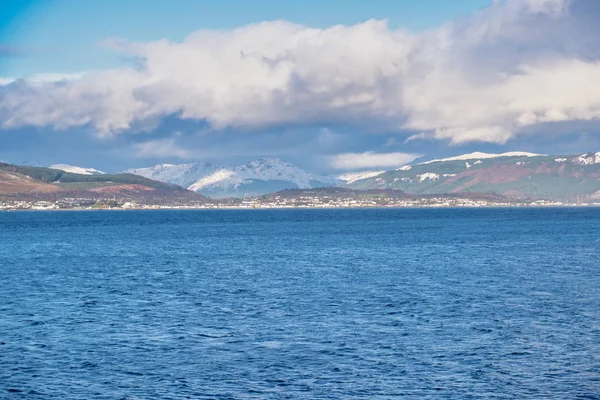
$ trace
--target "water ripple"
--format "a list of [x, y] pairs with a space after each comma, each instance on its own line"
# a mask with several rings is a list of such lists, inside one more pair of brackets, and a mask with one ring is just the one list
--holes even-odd
[[449, 399], [488, 398], [600, 399], [600, 253], [596, 247], [600, 236], [600, 209], [504, 209], [484, 210], [449, 209], [445, 210], [335, 210], [0, 213], [0, 398], [5, 399], [350, 399]]

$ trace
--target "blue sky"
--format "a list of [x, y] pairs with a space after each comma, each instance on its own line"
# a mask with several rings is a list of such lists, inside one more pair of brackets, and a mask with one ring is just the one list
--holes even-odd
[[334, 171], [336, 157], [351, 154], [357, 160], [382, 158], [373, 168], [391, 168], [417, 156], [436, 157], [474, 151], [494, 152], [516, 150], [552, 153], [598, 151], [599, 93], [589, 85], [597, 78], [600, 51], [597, 23], [600, 7], [588, 0], [447, 0], [297, 1], [218, 1], [196, 0], [146, 1], [7, 0], [0, 3], [0, 160], [15, 162], [70, 163], [112, 171], [164, 162], [176, 163], [203, 160], [235, 164], [263, 156], [279, 157], [322, 172]]
[[229, 29], [261, 21], [282, 19], [311, 26], [324, 28], [336, 24], [352, 25], [372, 18], [389, 20], [390, 26], [416, 30], [421, 30], [436, 26], [448, 20], [466, 15], [489, 4], [491, 0], [465, 0], [457, 1], [435, 0], [382, 0], [360, 1], [336, 0], [251, 0], [175, 0], [165, 1], [129, 0], [5, 0], [0, 5], [0, 33], [3, 45], [22, 50], [28, 56], [7, 58], [0, 65], [0, 76], [24, 77], [38, 73], [72, 73], [96, 69], [114, 68], [125, 64], [129, 61], [102, 48], [99, 43], [108, 37], [118, 37], [133, 41], [147, 41], [163, 39], [181, 41], [190, 33], [199, 29]]

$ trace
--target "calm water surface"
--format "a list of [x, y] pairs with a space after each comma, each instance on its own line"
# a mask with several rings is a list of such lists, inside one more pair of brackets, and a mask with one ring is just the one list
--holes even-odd
[[391, 398], [438, 399], [499, 398], [600, 399], [600, 209], [550, 209], [310, 210], [99, 212], [0, 212], [0, 399], [387, 399]]

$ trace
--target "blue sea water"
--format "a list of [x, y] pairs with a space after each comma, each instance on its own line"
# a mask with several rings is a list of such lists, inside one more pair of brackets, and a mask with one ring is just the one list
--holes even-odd
[[600, 208], [514, 208], [510, 209], [423, 209], [31, 212], [0, 213], [0, 399], [450, 399], [600, 399]]

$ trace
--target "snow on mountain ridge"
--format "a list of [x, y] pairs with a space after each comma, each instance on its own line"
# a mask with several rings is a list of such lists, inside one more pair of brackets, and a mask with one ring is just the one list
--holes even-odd
[[417, 177], [419, 180], [419, 182], [424, 182], [422, 181], [428, 180], [432, 181], [439, 180], [440, 176], [439, 174], [427, 172], [426, 173], [417, 175]]
[[600, 152], [595, 152], [597, 153], [585, 153], [575, 158], [574, 158], [573, 162], [577, 164], [585, 165], [598, 164], [600, 163]]
[[313, 182], [335, 185], [340, 182], [334, 177], [316, 175], [301, 169], [290, 163], [274, 158], [262, 158], [250, 162], [246, 164], [232, 168], [223, 168], [215, 171], [211, 174], [202, 178], [190, 186], [189, 190], [197, 191], [205, 189], [236, 189], [245, 182], [257, 180], [268, 181], [280, 181], [291, 182], [299, 188], [309, 188], [313, 186]]
[[61, 170], [66, 172], [79, 174], [84, 175], [102, 175], [107, 173], [97, 170], [93, 168], [87, 168], [76, 166], [69, 165], [65, 164], [53, 164], [49, 168]]
[[143, 176], [147, 178], [163, 182], [175, 184], [185, 187], [192, 185], [196, 181], [213, 172], [221, 167], [208, 163], [189, 163], [185, 164], [160, 164], [152, 167], [135, 169], [129, 169], [122, 172]]
[[451, 161], [464, 160], [481, 159], [485, 159], [503, 157], [532, 157], [545, 156], [542, 154], [538, 154], [526, 152], [507, 152], [499, 154], [486, 153], [480, 152], [472, 152], [474, 153], [465, 154], [457, 156], [440, 159], [436, 159], [424, 162], [418, 164], [416, 165], [428, 164], [436, 162]]
[[292, 164], [275, 158], [262, 158], [243, 165], [233, 166], [219, 166], [207, 163], [183, 164], [178, 165], [168, 164], [162, 164], [147, 168], [130, 169], [123, 172], [136, 174], [152, 179], [164, 182], [177, 184], [193, 191], [199, 191], [222, 194], [227, 193], [239, 194], [238, 192], [250, 193], [269, 192], [276, 188], [308, 188], [322, 186], [336, 185], [343, 182], [334, 176], [322, 176], [311, 173], [299, 168]]
[[239, 177], [236, 177], [234, 171], [230, 169], [219, 169], [211, 174], [200, 179], [188, 187], [188, 189], [194, 191], [198, 191], [204, 189], [208, 187], [218, 187], [225, 188], [228, 186], [234, 186], [235, 189], [238, 185], [244, 180]]

